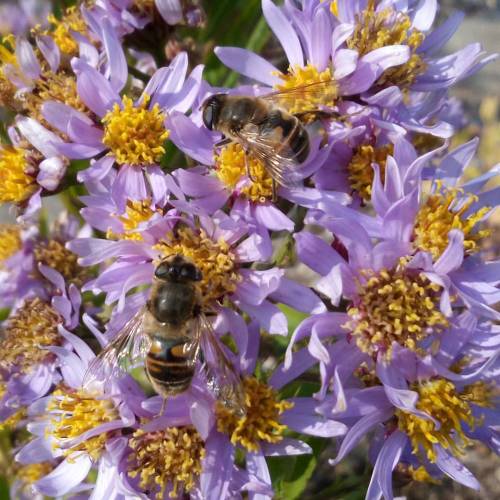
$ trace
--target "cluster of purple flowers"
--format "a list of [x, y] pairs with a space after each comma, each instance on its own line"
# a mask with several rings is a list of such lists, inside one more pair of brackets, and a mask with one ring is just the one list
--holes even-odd
[[[266, 457], [312, 454], [314, 437], [336, 445], [331, 470], [368, 435], [373, 469], [366, 499], [393, 499], [393, 474], [412, 481], [435, 482], [447, 477], [477, 490], [480, 483], [460, 461], [467, 447], [479, 441], [500, 455], [500, 401], [497, 383], [500, 372], [500, 314], [494, 307], [500, 300], [500, 261], [488, 260], [481, 247], [489, 232], [487, 221], [498, 205], [500, 189], [491, 184], [500, 171], [500, 165], [473, 180], [463, 175], [477, 148], [477, 139], [450, 149], [451, 138], [464, 119], [460, 104], [447, 90], [494, 59], [474, 43], [449, 56], [440, 53], [463, 19], [458, 12], [436, 27], [437, 0], [287, 0], [281, 5], [262, 0], [262, 13], [287, 58], [279, 69], [261, 56], [240, 47], [215, 47], [219, 62], [251, 80], [251, 84], [229, 89], [213, 88], [203, 78], [204, 66], [192, 66], [186, 52], [171, 49], [164, 65], [129, 44], [135, 35], [160, 25], [201, 27], [206, 20], [199, 2], [175, 0], [96, 0], [83, 2], [25, 33], [17, 28], [0, 43], [0, 104], [12, 118], [0, 148], [0, 201], [17, 208], [18, 225], [0, 225], [0, 297], [6, 312], [0, 349], [0, 414], [3, 429], [28, 429], [12, 443], [13, 498], [129, 499], [134, 498], [273, 499], [273, 479]], [[242, 381], [246, 413], [241, 416], [222, 406], [208, 389], [203, 373], [196, 373], [189, 390], [162, 403], [139, 367], [107, 384], [82, 385], [89, 364], [147, 302], [157, 263], [172, 255], [184, 255], [202, 271], [200, 290], [222, 348]], [[329, 81], [328, 92], [294, 94], [282, 106], [291, 114], [322, 110], [321, 120], [307, 119], [310, 155], [297, 169], [301, 182], [275, 191], [267, 165], [234, 142], [217, 148], [221, 135], [204, 127], [201, 106], [213, 93], [256, 96], [314, 85]], [[42, 199], [62, 193], [74, 215], [63, 214], [52, 224], [47, 224]], [[188, 168], [172, 164], [184, 154]], [[301, 322], [293, 330], [290, 319], [300, 313]]]

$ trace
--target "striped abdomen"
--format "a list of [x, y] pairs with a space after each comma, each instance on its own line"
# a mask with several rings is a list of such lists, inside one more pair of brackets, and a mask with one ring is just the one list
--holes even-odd
[[193, 353], [185, 352], [184, 345], [192, 343], [192, 339], [186, 338], [182, 338], [166, 339], [162, 337], [155, 336], [145, 361], [145, 367], [151, 382], [156, 392], [164, 397], [171, 396], [183, 392], [190, 386], [195, 370], [195, 359], [193, 359]]

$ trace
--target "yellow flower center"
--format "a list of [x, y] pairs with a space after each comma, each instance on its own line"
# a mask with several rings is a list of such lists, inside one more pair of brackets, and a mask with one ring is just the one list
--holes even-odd
[[399, 463], [396, 468], [397, 472], [410, 480], [419, 482], [435, 484], [440, 484], [440, 481], [432, 477], [424, 466], [420, 466], [415, 469], [412, 465], [408, 466], [407, 464]]
[[215, 156], [216, 168], [216, 176], [228, 187], [234, 190], [240, 181], [247, 176], [247, 171], [246, 162], [248, 162], [250, 172], [252, 180], [249, 179], [245, 184], [239, 188], [239, 192], [248, 199], [252, 201], [262, 203], [271, 198], [273, 193], [272, 184], [272, 179], [265, 168], [261, 161], [245, 154], [243, 148], [238, 143], [232, 143], [227, 146], [223, 147], [219, 155]]
[[465, 447], [470, 445], [470, 441], [465, 435], [462, 427], [464, 423], [471, 427], [477, 423], [473, 416], [469, 403], [463, 395], [457, 392], [453, 383], [444, 379], [437, 379], [413, 386], [412, 389], [419, 393], [419, 399], [416, 405], [418, 409], [430, 415], [440, 424], [438, 430], [431, 420], [425, 419], [399, 409], [395, 412], [398, 422], [398, 428], [409, 436], [413, 449], [413, 453], [418, 454], [422, 449], [430, 461], [434, 463], [437, 457], [434, 445], [439, 444], [444, 448], [449, 450], [456, 455], [463, 454]]
[[169, 132], [164, 127], [165, 114], [160, 110], [158, 103], [154, 105], [152, 109], [148, 109], [149, 97], [145, 98], [137, 107], [129, 97], [123, 96], [121, 106], [115, 102], [113, 109], [107, 113], [102, 120], [104, 125], [104, 135], [103, 142], [111, 151], [119, 164], [144, 165], [158, 163], [165, 152], [163, 144], [169, 136]]
[[[274, 86], [277, 91], [285, 92], [294, 89], [293, 96], [288, 95], [282, 99], [282, 106], [292, 114], [307, 111], [315, 110], [322, 106], [333, 107], [338, 96], [338, 90], [337, 86], [333, 80], [333, 76], [329, 67], [320, 73], [314, 65], [310, 64], [304, 67], [297, 66], [290, 68], [287, 74], [279, 73], [277, 74], [283, 82]], [[302, 91], [298, 90], [302, 87], [314, 84], [318, 84], [322, 82], [329, 82], [319, 91], [312, 92], [308, 87]]]
[[427, 337], [431, 331], [438, 332], [448, 326], [448, 321], [439, 308], [440, 296], [440, 286], [429, 281], [423, 273], [411, 273], [406, 270], [402, 261], [392, 270], [383, 269], [376, 274], [371, 271], [364, 271], [364, 283], [358, 282], [358, 294], [353, 306], [349, 307], [348, 312], [350, 319], [344, 327], [350, 329], [358, 347], [364, 352], [374, 355], [380, 352], [386, 352], [390, 357], [392, 343], [395, 342], [409, 349], [416, 350], [417, 342]]
[[372, 166], [373, 163], [377, 163], [379, 166], [381, 181], [384, 182], [387, 156], [392, 155], [394, 149], [392, 144], [375, 148], [373, 145], [362, 145], [357, 147], [351, 160], [347, 168], [348, 174], [348, 178], [351, 188], [359, 194], [363, 201], [368, 202], [371, 200], [372, 187], [374, 176], [374, 172]]
[[348, 48], [357, 50], [360, 57], [376, 49], [393, 45], [407, 45], [411, 51], [410, 59], [405, 63], [399, 66], [387, 69], [376, 83], [381, 86], [396, 85], [400, 87], [408, 87], [412, 85], [417, 77], [426, 70], [426, 64], [416, 52], [425, 38], [424, 34], [411, 26], [411, 20], [408, 15], [388, 8], [376, 13], [375, 0], [370, 0], [366, 10], [358, 15], [354, 33], [347, 41]]
[[27, 160], [27, 152], [21, 148], [5, 145], [0, 145], [0, 203], [12, 202], [15, 203], [20, 203], [26, 200], [37, 188], [35, 180], [30, 174], [31, 168]]
[[53, 14], [48, 15], [48, 20], [52, 28], [44, 33], [51, 36], [62, 52], [68, 55], [77, 55], [79, 50], [78, 42], [72, 36], [71, 31], [85, 35], [87, 32], [87, 27], [79, 9], [74, 6], [67, 9], [61, 19], [57, 19]]
[[[108, 239], [117, 239], [141, 241], [143, 240], [141, 233], [135, 230], [143, 223], [149, 221], [155, 212], [151, 208], [151, 200], [143, 200], [139, 201], [127, 200], [125, 212], [125, 215], [120, 215], [116, 217], [123, 223], [123, 233], [115, 233], [108, 229], [107, 236]], [[158, 209], [160, 213], [162, 212]]]
[[188, 227], [182, 227], [168, 241], [164, 240], [155, 247], [166, 257], [177, 255], [181, 255], [192, 261], [200, 270], [202, 274], [202, 279], [200, 283], [200, 288], [204, 303], [209, 304], [235, 291], [238, 282], [241, 278], [237, 272], [233, 254], [227, 242], [222, 239], [216, 242], [210, 239], [202, 229], [198, 234]]
[[76, 254], [65, 248], [65, 245], [56, 240], [51, 240], [46, 243], [40, 243], [35, 246], [34, 251], [35, 261], [51, 268], [59, 272], [64, 277], [66, 281], [76, 284], [81, 284], [86, 272], [83, 268], [79, 266], [77, 262], [78, 258]]
[[133, 450], [128, 457], [129, 470], [128, 475], [133, 478], [140, 477], [139, 486], [146, 491], [151, 498], [163, 499], [167, 486], [171, 485], [170, 498], [182, 498], [184, 493], [188, 493], [195, 487], [202, 470], [202, 461], [205, 456], [205, 449], [203, 440], [194, 427], [189, 426], [185, 427], [172, 427], [159, 431], [153, 432], [135, 431], [129, 442], [129, 447]]
[[[435, 260], [439, 259], [449, 243], [448, 234], [451, 229], [458, 229], [464, 233], [464, 251], [466, 255], [471, 254], [479, 250], [478, 242], [490, 234], [490, 230], [477, 230], [477, 225], [492, 207], [484, 207], [473, 213], [465, 215], [471, 205], [477, 201], [477, 197], [473, 195], [464, 195], [463, 190], [456, 188], [447, 188], [429, 196], [426, 202], [420, 209], [416, 218], [414, 243], [417, 248], [431, 253]], [[459, 208], [457, 206], [459, 201]]]
[[237, 415], [219, 402], [216, 407], [217, 425], [218, 431], [227, 434], [230, 438], [233, 445], [239, 444], [251, 452], [257, 452], [260, 448], [260, 442], [277, 443], [283, 439], [283, 433], [288, 427], [280, 423], [280, 416], [287, 410], [293, 407], [293, 403], [286, 401], [278, 401], [278, 394], [274, 389], [252, 377], [248, 377], [243, 380], [245, 399], [246, 415], [241, 417]]
[[0, 224], [0, 269], [4, 268], [3, 267], [3, 262], [13, 256], [17, 252], [21, 249], [22, 244], [20, 234], [20, 230], [18, 226], [12, 225], [6, 225]]
[[53, 355], [43, 347], [59, 345], [61, 341], [57, 328], [61, 321], [59, 315], [51, 306], [37, 298], [27, 302], [16, 311], [14, 315], [8, 318], [3, 334], [3, 339], [0, 345], [0, 365], [4, 368], [9, 369], [14, 366], [26, 372], [33, 366], [48, 359]]
[[21, 481], [27, 485], [31, 485], [35, 483], [40, 479], [50, 473], [53, 469], [53, 465], [49, 462], [42, 462], [16, 467], [15, 472], [16, 477]]
[[99, 458], [104, 448], [107, 438], [107, 433], [100, 434], [74, 446], [69, 446], [71, 441], [85, 433], [101, 425], [119, 419], [119, 414], [112, 401], [95, 397], [80, 390], [76, 391], [64, 388], [59, 388], [54, 391], [52, 400], [47, 407], [52, 416], [51, 422], [52, 426], [49, 431], [50, 435], [59, 442], [54, 445], [61, 448], [65, 457], [76, 451], [87, 452], [94, 461]]

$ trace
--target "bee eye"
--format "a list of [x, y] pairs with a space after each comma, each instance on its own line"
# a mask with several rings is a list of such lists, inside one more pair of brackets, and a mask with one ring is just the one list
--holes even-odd
[[160, 279], [167, 279], [169, 275], [170, 267], [167, 263], [162, 263], [156, 268], [155, 272], [155, 276]]
[[213, 109], [213, 105], [212, 103], [208, 103], [205, 107], [203, 111], [203, 119], [204, 125], [210, 130], [214, 129], [213, 128], [213, 114], [214, 116]]

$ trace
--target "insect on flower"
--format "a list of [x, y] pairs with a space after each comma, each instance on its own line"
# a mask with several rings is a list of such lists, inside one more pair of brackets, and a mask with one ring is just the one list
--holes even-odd
[[240, 379], [218, 342], [209, 321], [202, 310], [202, 296], [197, 284], [202, 278], [201, 271], [183, 255], [175, 255], [165, 259], [156, 267], [154, 281], [149, 300], [124, 327], [114, 340], [104, 348], [89, 366], [82, 385], [89, 386], [93, 381], [118, 377], [130, 367], [143, 360], [147, 374], [155, 391], [165, 399], [183, 392], [189, 388], [195, 373], [198, 359], [203, 358], [202, 366], [209, 387], [217, 398], [227, 407], [239, 414], [244, 414], [244, 398]]
[[[202, 106], [203, 122], [208, 129], [221, 132], [225, 137], [215, 145], [220, 147], [233, 142], [239, 143], [247, 154], [261, 161], [273, 180], [273, 191], [275, 199], [277, 184], [291, 188], [299, 184], [301, 177], [297, 167], [308, 158], [310, 150], [310, 139], [304, 123], [323, 117], [331, 117], [338, 114], [330, 111], [337, 96], [337, 89], [335, 81], [329, 80], [273, 92], [259, 97], [230, 95], [219, 93], [207, 98]], [[249, 163], [247, 159], [247, 175], [252, 180]]]

